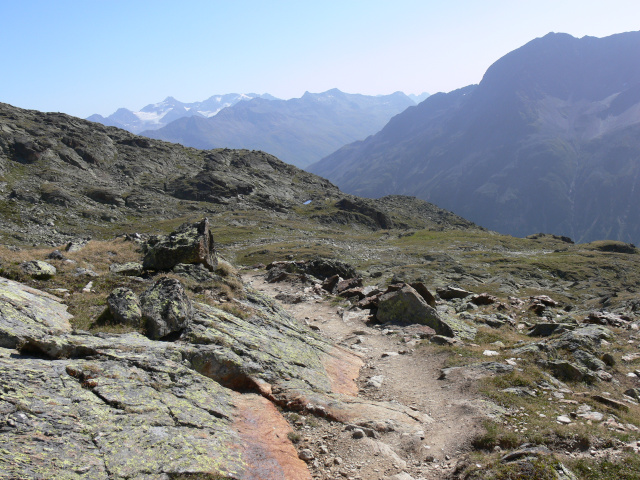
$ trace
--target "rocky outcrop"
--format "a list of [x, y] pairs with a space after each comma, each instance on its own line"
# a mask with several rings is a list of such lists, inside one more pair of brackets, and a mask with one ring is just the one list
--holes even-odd
[[164, 271], [171, 269], [178, 264], [202, 264], [210, 270], [214, 270], [217, 265], [217, 258], [212, 234], [209, 229], [209, 222], [206, 218], [195, 224], [184, 224], [168, 236], [152, 236], [146, 244], [146, 252], [142, 263], [145, 269]]
[[[359, 391], [355, 382], [362, 362], [357, 356], [331, 344], [301, 325], [268, 298], [248, 288], [238, 305], [245, 314], [238, 316], [212, 306], [193, 303], [191, 316], [183, 310], [185, 323], [175, 323], [181, 334], [178, 340], [164, 334], [173, 327], [155, 327], [153, 337], [165, 340], [157, 341], [137, 333], [96, 335], [72, 330], [66, 308], [54, 297], [9, 280], [0, 279], [0, 419], [5, 425], [0, 431], [0, 470], [12, 478], [178, 478], [182, 475], [242, 479], [287, 480], [291, 478], [310, 479], [309, 473], [288, 438], [289, 426], [275, 407], [321, 416], [349, 424], [393, 421], [399, 432], [420, 431], [430, 418], [407, 407], [386, 402], [369, 401], [352, 396]], [[176, 293], [178, 281], [162, 277], [141, 297], [142, 311], [160, 318], [173, 315], [187, 301]], [[130, 291], [118, 288], [111, 298], [136, 300]]]

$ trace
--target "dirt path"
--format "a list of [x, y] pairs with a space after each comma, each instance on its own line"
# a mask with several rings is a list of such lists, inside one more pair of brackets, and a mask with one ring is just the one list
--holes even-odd
[[366, 480], [386, 479], [402, 473], [410, 475], [398, 479], [440, 479], [449, 478], [457, 463], [468, 448], [470, 439], [479, 431], [486, 407], [474, 390], [473, 382], [462, 380], [438, 380], [446, 355], [436, 347], [398, 328], [393, 329], [367, 323], [366, 311], [348, 311], [331, 304], [330, 297], [321, 297], [300, 283], [266, 283], [263, 271], [253, 271], [244, 274], [244, 281], [253, 287], [275, 298], [282, 298], [281, 305], [295, 317], [338, 344], [349, 348], [361, 356], [365, 362], [358, 379], [359, 399], [395, 402], [430, 416], [432, 421], [424, 424], [419, 434], [395, 431], [376, 433], [373, 438], [353, 439], [353, 430], [345, 430], [345, 425], [314, 418], [307, 418], [293, 414], [287, 417], [299, 434], [298, 451], [309, 450], [315, 458], [308, 463], [313, 477], [320, 479], [348, 478]]

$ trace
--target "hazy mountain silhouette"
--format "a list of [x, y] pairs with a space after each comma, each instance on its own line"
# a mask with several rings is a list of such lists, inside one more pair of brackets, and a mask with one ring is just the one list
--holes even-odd
[[566, 34], [552, 33], [532, 41], [495, 62], [486, 72], [480, 84], [447, 93], [436, 94], [395, 117], [376, 135], [344, 147], [308, 168], [312, 172], [326, 177], [349, 193], [373, 197], [399, 193], [418, 196], [491, 229], [520, 236], [542, 231], [568, 235], [579, 241], [608, 238], [639, 242], [640, 238], [640, 129], [640, 32], [630, 32], [603, 38], [586, 37], [578, 39]]

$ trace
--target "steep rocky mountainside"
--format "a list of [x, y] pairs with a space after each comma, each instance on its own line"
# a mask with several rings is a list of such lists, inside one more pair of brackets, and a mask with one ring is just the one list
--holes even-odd
[[366, 138], [384, 126], [390, 118], [416, 103], [400, 91], [390, 95], [370, 96], [344, 93], [334, 88], [326, 92], [315, 94], [307, 92], [301, 97], [288, 100], [266, 100], [258, 98], [250, 101], [238, 103], [207, 119], [199, 117], [182, 118], [158, 130], [142, 132], [145, 136], [179, 143], [191, 147], [207, 149], [221, 147], [255, 149], [267, 151], [284, 161], [302, 168], [318, 160], [348, 143]]
[[548, 234], [517, 238], [488, 231], [424, 201], [398, 195], [369, 200], [344, 194], [327, 181], [258, 151], [220, 149], [201, 151], [150, 139], [59, 114], [46, 114], [0, 105], [0, 444], [0, 479], [206, 479], [503, 480], [514, 478], [617, 480], [638, 478], [640, 451], [640, 255], [635, 246], [614, 240], [575, 245], [570, 238]]
[[214, 95], [201, 102], [183, 103], [172, 97], [168, 97], [161, 102], [147, 105], [139, 111], [132, 111], [126, 108], [120, 108], [112, 114], [106, 117], [96, 114], [89, 116], [87, 120], [100, 123], [107, 126], [112, 126], [124, 129], [136, 134], [146, 130], [153, 130], [161, 128], [180, 118], [194, 116], [204, 118], [212, 117], [224, 108], [232, 106], [241, 101], [257, 98], [263, 98], [269, 100], [276, 100], [273, 96], [266, 94], [259, 95], [254, 93], [242, 94], [231, 93], [222, 95]]
[[488, 69], [480, 84], [448, 93], [436, 94], [392, 119], [379, 133], [365, 140], [344, 147], [307, 169], [329, 179], [347, 192], [370, 197], [392, 194], [414, 195], [437, 204], [490, 229], [519, 236], [545, 231], [569, 236], [578, 241], [605, 239], [640, 242], [640, 214], [634, 206], [640, 199], [637, 184], [640, 172], [640, 64], [637, 60], [640, 49], [640, 31], [603, 38], [586, 37], [577, 39], [565, 34], [547, 34], [504, 56]]

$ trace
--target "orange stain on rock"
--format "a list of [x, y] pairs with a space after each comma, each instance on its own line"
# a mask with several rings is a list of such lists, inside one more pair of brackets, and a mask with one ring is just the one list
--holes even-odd
[[330, 381], [332, 393], [338, 393], [353, 396], [357, 396], [358, 392], [358, 386], [356, 381], [359, 375], [359, 372], [364, 363], [362, 359], [353, 353], [345, 349], [338, 347], [334, 347], [325, 357], [323, 361], [323, 365], [326, 371]]
[[233, 428], [239, 433], [243, 441], [243, 448], [242, 457], [247, 466], [240, 478], [248, 480], [312, 480], [311, 476], [305, 462], [299, 459], [295, 448], [288, 438], [288, 434], [291, 430], [290, 426], [271, 402], [257, 394], [235, 394], [234, 403], [237, 409]]

